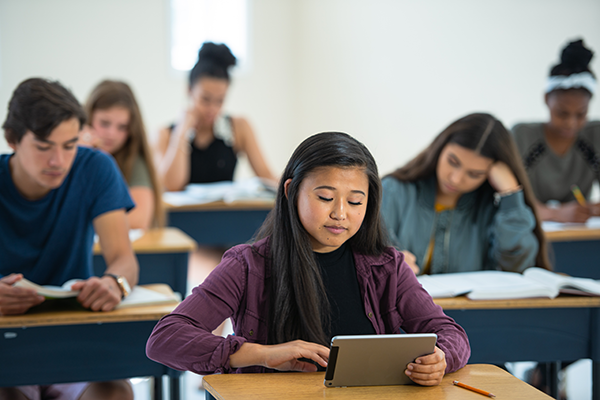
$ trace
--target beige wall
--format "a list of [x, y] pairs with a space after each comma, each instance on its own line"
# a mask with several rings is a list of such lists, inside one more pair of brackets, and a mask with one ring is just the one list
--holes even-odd
[[[250, 69], [236, 75], [225, 109], [246, 116], [253, 125], [270, 164], [279, 172], [296, 145], [310, 134], [325, 130], [344, 130], [356, 136], [372, 150], [383, 174], [403, 163], [422, 148], [451, 120], [473, 111], [492, 111], [509, 126], [521, 120], [542, 120], [548, 115], [542, 101], [542, 89], [549, 66], [558, 60], [559, 48], [568, 40], [582, 35], [590, 47], [600, 54], [600, 2], [593, 0], [507, 0], [500, 2], [473, 0], [428, 0], [419, 2], [406, 0], [250, 0]], [[61, 80], [82, 101], [93, 86], [104, 77], [127, 80], [135, 90], [150, 132], [178, 117], [186, 101], [186, 75], [173, 72], [169, 66], [168, 0], [0, 0], [0, 121], [5, 121], [6, 105], [15, 86], [26, 77], [43, 76]], [[600, 119], [600, 101], [593, 99], [589, 116]], [[600, 75], [599, 54], [591, 66]], [[4, 141], [0, 140], [0, 152], [9, 151]], [[240, 175], [250, 175], [246, 166]]]

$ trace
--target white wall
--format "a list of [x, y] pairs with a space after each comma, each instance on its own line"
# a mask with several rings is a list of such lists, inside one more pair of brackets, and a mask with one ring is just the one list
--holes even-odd
[[[279, 172], [296, 145], [310, 134], [325, 130], [345, 130], [367, 144], [378, 160], [381, 173], [387, 173], [422, 149], [449, 122], [471, 111], [491, 111], [509, 126], [521, 120], [543, 120], [548, 115], [542, 100], [542, 89], [550, 66], [558, 61], [559, 50], [567, 40], [582, 36], [597, 53], [591, 68], [600, 76], [600, 23], [600, 2], [593, 0], [507, 0], [500, 2], [473, 0], [429, 0], [418, 2], [407, 0], [249, 0], [251, 13], [250, 25], [251, 69], [236, 75], [225, 108], [250, 119], [270, 164]], [[7, 103], [17, 83], [30, 76], [47, 76], [62, 81], [82, 102], [95, 84], [104, 77], [127, 80], [135, 90], [150, 132], [178, 117], [186, 101], [186, 76], [170, 71], [168, 56], [168, 0], [0, 0], [0, 121], [4, 121]], [[591, 118], [600, 118], [600, 101], [593, 99], [590, 111]], [[0, 152], [9, 150], [1, 139]], [[249, 175], [246, 167], [240, 175]]]

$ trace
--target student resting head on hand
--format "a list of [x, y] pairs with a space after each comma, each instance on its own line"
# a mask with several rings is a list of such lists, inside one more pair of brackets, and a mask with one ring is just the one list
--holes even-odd
[[431, 274], [496, 269], [521, 272], [531, 266], [550, 267], [547, 257], [545, 240], [533, 208], [534, 196], [513, 140], [501, 122], [489, 114], [478, 113], [465, 116], [452, 123], [437, 136], [430, 145], [412, 160], [383, 179], [382, 215], [394, 245], [405, 252], [414, 272]]
[[205, 42], [200, 49], [197, 63], [190, 72], [188, 89], [189, 105], [178, 122], [167, 128], [161, 130], [155, 147], [158, 160], [158, 170], [166, 190], [173, 191], [181, 190], [189, 183], [203, 183], [233, 180], [238, 154], [242, 153], [246, 155], [251, 166], [257, 176], [274, 182], [275, 179], [267, 165], [250, 124], [243, 118], [230, 116], [222, 113], [223, 105], [231, 82], [229, 69], [236, 64], [237, 60], [226, 45]]
[[91, 92], [85, 105], [88, 123], [85, 127], [81, 137], [80, 143], [98, 148], [112, 155], [115, 159], [128, 185], [130, 193], [136, 205], [135, 209], [128, 213], [129, 228], [134, 229], [146, 229], [152, 226], [164, 226], [164, 214], [162, 204], [162, 193], [155, 169], [153, 157], [149, 146], [141, 113], [133, 92], [128, 84], [118, 81], [105, 80], [98, 84]]
[[[414, 382], [424, 385], [438, 385], [445, 374], [464, 367], [471, 353], [465, 331], [443, 313], [421, 286], [399, 252], [389, 246], [380, 218], [381, 186], [375, 161], [366, 147], [345, 133], [327, 132], [311, 136], [299, 145], [288, 162], [279, 185], [274, 208], [261, 228], [255, 243], [236, 246], [225, 253], [222, 261], [208, 278], [169, 315], [162, 319], [155, 328], [147, 344], [147, 354], [152, 359], [174, 368], [204, 374], [224, 372], [314, 371], [327, 365], [330, 339], [336, 335], [363, 334], [437, 333], [438, 343], [434, 353], [420, 357], [404, 371]], [[235, 334], [224, 338], [211, 333], [221, 322], [231, 317]]]
[[[600, 214], [600, 203], [593, 204], [588, 203], [593, 183], [598, 183], [600, 174], [600, 121], [587, 121], [588, 107], [591, 99], [597, 88], [597, 79], [588, 66], [594, 54], [584, 45], [583, 40], [576, 40], [569, 43], [562, 51], [560, 63], [552, 67], [546, 85], [544, 99], [549, 111], [549, 120], [544, 123], [525, 123], [516, 125], [512, 130], [536, 197], [536, 205], [541, 219], [563, 222], [584, 222], [591, 216]], [[584, 197], [578, 201], [574, 193], [572, 185], [577, 185]]]

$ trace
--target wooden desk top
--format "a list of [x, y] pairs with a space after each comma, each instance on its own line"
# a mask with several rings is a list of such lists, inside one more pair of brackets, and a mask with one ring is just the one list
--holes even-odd
[[442, 298], [434, 299], [434, 302], [439, 305], [445, 310], [478, 309], [512, 309], [535, 308], [571, 308], [600, 307], [600, 297], [572, 296], [562, 295], [554, 299], [542, 298], [516, 299], [508, 300], [470, 300], [465, 296], [461, 296], [450, 298]]
[[217, 201], [209, 203], [179, 206], [175, 206], [167, 203], [164, 203], [165, 210], [169, 212], [196, 211], [222, 211], [245, 210], [271, 210], [274, 206], [274, 199], [257, 199], [255, 200], [241, 200], [227, 203], [223, 201]]
[[600, 240], [600, 229], [593, 228], [589, 228], [585, 226], [579, 227], [570, 227], [567, 229], [558, 230], [545, 232], [546, 239], [550, 242], [573, 241], [596, 240]]
[[[5, 328], [16, 328], [40, 326], [67, 325], [73, 325], [99, 323], [123, 322], [157, 320], [170, 313], [179, 304], [146, 305], [120, 309], [107, 312], [95, 312], [84, 309], [73, 301], [71, 302], [63, 302], [57, 306], [56, 299], [54, 305], [47, 303], [37, 307], [23, 315], [7, 316], [0, 316], [0, 329]], [[144, 285], [143, 287], [165, 293], [169, 292], [173, 293], [167, 285], [161, 284], [154, 285]]]
[[552, 399], [548, 396], [496, 366], [483, 364], [468, 365], [457, 372], [445, 376], [441, 385], [433, 387], [423, 387], [415, 385], [328, 388], [323, 385], [324, 372], [308, 373], [226, 374], [203, 376], [203, 387], [218, 400], [277, 399], [283, 398], [290, 399], [369, 399], [384, 400], [388, 399], [439, 400], [481, 400], [488, 397], [453, 385], [452, 381], [457, 380], [474, 387], [488, 391], [496, 395], [496, 399], [527, 400], [535, 400]]
[[[169, 227], [157, 228], [146, 231], [143, 236], [133, 242], [132, 246], [135, 253], [163, 253], [167, 252], [174, 253], [184, 252], [186, 253], [195, 250], [197, 245], [195, 241], [186, 234], [177, 228]], [[101, 254], [100, 243], [94, 243], [93, 251], [94, 255]]]

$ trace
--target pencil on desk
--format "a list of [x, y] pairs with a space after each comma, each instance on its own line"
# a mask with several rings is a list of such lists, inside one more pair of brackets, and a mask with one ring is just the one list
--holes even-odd
[[586, 201], [581, 191], [577, 185], [573, 184], [571, 187], [571, 189], [576, 199], [581, 206], [585, 206], [586, 205]]
[[454, 380], [453, 383], [454, 385], [467, 389], [486, 396], [491, 397], [495, 397], [495, 395], [489, 392], [479, 389], [473, 387], [460, 382], [456, 380]]

